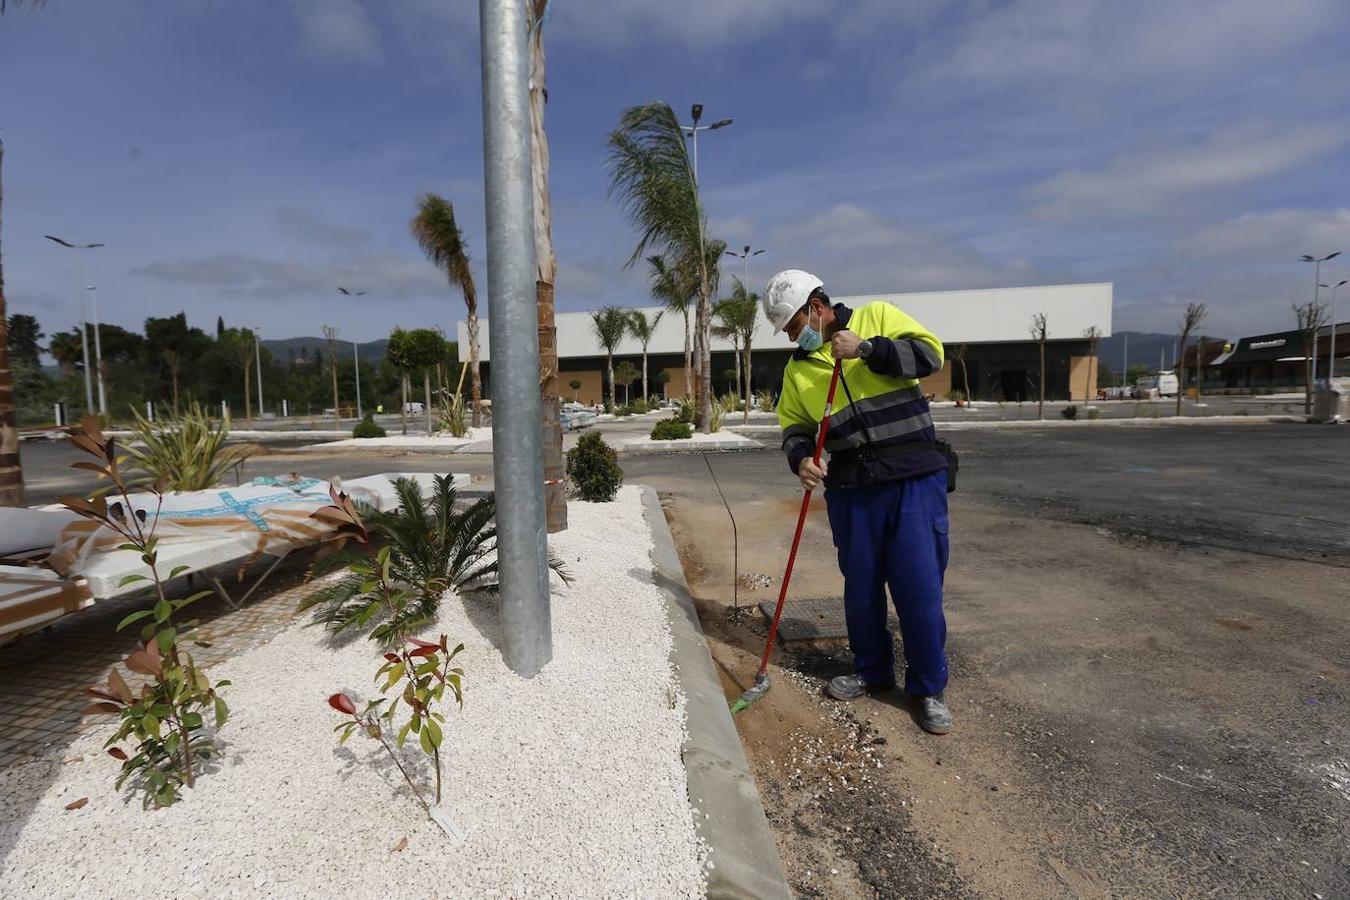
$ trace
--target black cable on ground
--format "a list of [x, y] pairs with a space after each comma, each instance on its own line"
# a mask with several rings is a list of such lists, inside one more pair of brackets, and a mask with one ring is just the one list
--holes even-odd
[[738, 537], [736, 521], [724, 493], [721, 488], [706, 451], [701, 453], [713, 482], [724, 504], [731, 522], [733, 530], [733, 607], [735, 619], [739, 621], [738, 586], [739, 581], [738, 564]]

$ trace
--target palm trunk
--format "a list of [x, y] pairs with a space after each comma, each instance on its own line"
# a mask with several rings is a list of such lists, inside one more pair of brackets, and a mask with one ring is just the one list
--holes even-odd
[[433, 434], [432, 419], [430, 376], [430, 370], [428, 367], [424, 372], [425, 406], [427, 436]]
[[401, 391], [402, 395], [401, 412], [402, 435], [407, 435], [407, 414], [409, 387], [409, 375], [405, 370], [401, 375]]
[[466, 322], [469, 341], [469, 358], [471, 389], [471, 425], [476, 428], [481, 426], [481, 402], [482, 396], [479, 363], [479, 336], [478, 318], [475, 303], [468, 303], [468, 311]]
[[1045, 350], [1044, 339], [1039, 342], [1040, 366], [1039, 389], [1038, 415], [1038, 419], [1044, 419], [1043, 410], [1045, 395]]
[[647, 345], [644, 343], [642, 358], [642, 397], [645, 403], [649, 400], [650, 396], [648, 382], [648, 366]]
[[753, 394], [752, 390], [751, 365], [752, 360], [751, 349], [751, 337], [747, 334], [745, 338], [745, 347], [744, 351], [745, 357], [744, 369], [745, 391], [745, 407], [743, 419], [743, 423], [748, 423], [751, 401]]
[[172, 400], [175, 417], [179, 412], [179, 383], [181, 362], [176, 352], [171, 365], [172, 393]]
[[[13, 390], [13, 379], [8, 346], [8, 326], [7, 307], [4, 294], [3, 263], [0, 259], [0, 506], [25, 506], [25, 499], [22, 472], [16, 403]], [[4, 142], [0, 142], [0, 168], [3, 163]], [[3, 185], [0, 181], [0, 211], [3, 203]]]
[[743, 388], [741, 351], [739, 337], [735, 336], [733, 339], [733, 353], [735, 365], [735, 376], [734, 391], [738, 398], [742, 400]]
[[559, 363], [557, 358], [554, 296], [556, 261], [551, 233], [551, 209], [549, 183], [549, 148], [544, 123], [546, 100], [546, 60], [542, 37], [542, 19], [547, 6], [546, 0], [532, 0], [528, 6], [528, 20], [531, 30], [531, 56], [528, 88], [530, 102], [534, 237], [538, 271], [537, 292], [537, 317], [540, 353], [541, 428], [545, 489], [546, 531], [553, 534], [567, 529], [567, 512], [562, 432], [560, 414], [561, 401], [558, 380]]
[[702, 280], [698, 308], [696, 312], [696, 325], [698, 332], [699, 345], [698, 349], [700, 377], [697, 385], [699, 418], [699, 429], [705, 433], [711, 433], [711, 413], [712, 401], [711, 390], [712, 380], [710, 342], [711, 338], [711, 326], [709, 306], [710, 301], [706, 273]]
[[692, 360], [691, 339], [689, 315], [687, 305], [681, 310], [684, 320], [684, 365], [685, 397], [691, 401], [695, 399], [693, 395], [692, 372], [693, 365]]
[[609, 389], [608, 388], [610, 412], [616, 412], [615, 381], [612, 352], [607, 352], [607, 370]]

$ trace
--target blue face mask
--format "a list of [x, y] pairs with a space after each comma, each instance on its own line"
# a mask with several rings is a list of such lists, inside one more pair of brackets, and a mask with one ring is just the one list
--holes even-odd
[[799, 333], [796, 339], [796, 343], [800, 349], [808, 353], [814, 352], [821, 347], [824, 341], [821, 332], [810, 326], [810, 315], [808, 312], [808, 322]]

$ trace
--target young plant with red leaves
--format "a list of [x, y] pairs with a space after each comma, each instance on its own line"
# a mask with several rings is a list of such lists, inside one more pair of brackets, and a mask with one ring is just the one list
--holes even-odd
[[[415, 609], [421, 592], [400, 578], [393, 561], [393, 547], [385, 545], [373, 554], [347, 563], [347, 575], [341, 583], [351, 587], [342, 600], [351, 612], [343, 627], [367, 627], [373, 621], [378, 622], [370, 634], [389, 648], [374, 678], [381, 693], [394, 695], [371, 700], [358, 713], [356, 701], [342, 692], [329, 696], [328, 705], [351, 718], [335, 727], [341, 745], [358, 729], [382, 744], [429, 815], [441, 801], [443, 777], [441, 748], [444, 741], [442, 705], [448, 689], [462, 709], [462, 669], [452, 666], [453, 659], [463, 650], [463, 643], [452, 648], [443, 633], [435, 643], [416, 638], [410, 632], [426, 623], [426, 616]], [[398, 749], [414, 734], [423, 752], [432, 758], [435, 771], [435, 801], [429, 803], [401, 763], [398, 753], [386, 738], [386, 732], [396, 729]], [[333, 491], [334, 504], [314, 512], [314, 517], [335, 525], [339, 542], [351, 540], [368, 545], [368, 534], [357, 509], [346, 495]], [[400, 726], [396, 719], [401, 704], [406, 708], [407, 720]], [[314, 605], [312, 598], [303, 608]]]
[[[218, 729], [228, 718], [228, 707], [217, 691], [230, 682], [211, 683], [189, 654], [179, 649], [179, 633], [196, 625], [196, 621], [174, 624], [173, 615], [210, 592], [205, 590], [184, 598], [169, 599], [157, 566], [156, 530], [163, 489], [157, 484], [148, 491], [155, 499], [155, 516], [134, 508], [114, 440], [103, 435], [95, 417], [87, 417], [81, 427], [70, 431], [71, 442], [98, 462], [79, 461], [72, 466], [96, 472], [112, 484], [107, 496], [62, 498], [63, 506], [112, 530], [125, 539], [118, 549], [138, 552], [150, 575], [133, 574], [122, 578], [121, 584], [151, 581], [156, 597], [153, 607], [130, 614], [119, 623], [118, 630], [143, 620], [140, 643], [125, 661], [128, 670], [148, 677], [137, 694], [114, 668], [106, 685], [87, 689], [96, 700], [85, 712], [117, 713], [120, 718], [118, 729], [105, 745], [109, 754], [123, 763], [115, 785], [119, 791], [129, 780], [142, 794], [143, 806], [168, 806], [180, 798], [181, 787], [194, 785], [196, 764], [217, 753], [212, 738], [203, 729], [205, 712], [212, 712]], [[137, 742], [132, 755], [116, 745], [129, 738]], [[190, 567], [175, 566], [167, 577], [172, 580]], [[121, 497], [109, 503], [108, 496]]]

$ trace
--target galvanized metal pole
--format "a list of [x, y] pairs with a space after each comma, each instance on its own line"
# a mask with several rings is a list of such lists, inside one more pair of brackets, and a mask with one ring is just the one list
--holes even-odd
[[537, 276], [534, 241], [526, 5], [518, 0], [480, 0], [488, 285], [492, 371], [494, 470], [504, 660], [517, 674], [533, 677], [552, 657], [543, 467], [538, 380], [539, 360], [535, 282]]

